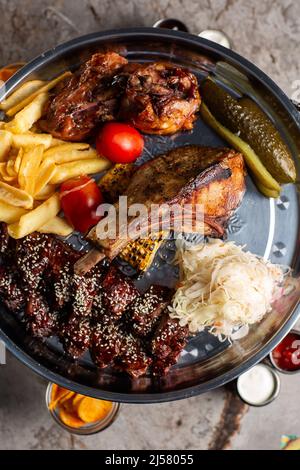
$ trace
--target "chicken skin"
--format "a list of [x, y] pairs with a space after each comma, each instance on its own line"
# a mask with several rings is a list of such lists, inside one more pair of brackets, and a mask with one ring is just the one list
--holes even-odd
[[45, 110], [45, 114], [40, 121], [40, 127], [45, 131], [51, 133], [54, 137], [68, 141], [81, 141], [91, 136], [102, 123], [113, 120], [121, 120], [131, 123], [137, 128], [146, 133], [153, 134], [172, 134], [180, 130], [192, 129], [200, 103], [197, 78], [187, 70], [169, 63], [153, 63], [149, 64], [129, 63], [125, 58], [114, 52], [95, 53], [78, 71], [70, 76], [55, 89]]
[[186, 69], [181, 68], [170, 63], [156, 62], [158, 63], [145, 64], [137, 65], [134, 71], [130, 74], [127, 82], [126, 89], [121, 102], [121, 107], [119, 117], [123, 120], [129, 121], [137, 128], [146, 133], [151, 134], [172, 134], [182, 130], [189, 130], [193, 128], [193, 123], [196, 118], [195, 114], [199, 109], [201, 101], [198, 89], [197, 77]]
[[90, 60], [81, 67], [77, 73], [67, 78], [65, 82], [56, 90], [56, 94], [51, 98], [44, 117], [40, 122], [40, 127], [45, 131], [51, 133], [54, 137], [68, 141], [81, 141], [90, 136], [100, 123], [115, 119], [119, 101], [120, 88], [114, 76], [127, 64], [127, 60], [121, 56], [113, 52], [104, 54], [98, 53], [93, 55]]

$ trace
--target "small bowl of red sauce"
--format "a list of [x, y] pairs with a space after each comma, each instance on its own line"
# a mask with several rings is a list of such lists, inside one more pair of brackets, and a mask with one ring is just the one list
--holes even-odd
[[295, 330], [291, 330], [279, 344], [272, 351], [269, 356], [270, 360], [272, 364], [279, 372], [287, 374], [294, 374], [300, 372], [300, 331]]

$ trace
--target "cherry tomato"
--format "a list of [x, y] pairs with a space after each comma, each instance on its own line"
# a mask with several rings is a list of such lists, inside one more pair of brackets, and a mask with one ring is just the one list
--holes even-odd
[[135, 161], [142, 153], [144, 145], [144, 140], [141, 134], [136, 129], [129, 125], [115, 122], [111, 122], [104, 125], [99, 133], [96, 144], [98, 153], [104, 156], [113, 162], [118, 163], [130, 163]]
[[101, 192], [94, 180], [87, 176], [84, 175], [77, 178], [71, 179], [65, 182], [61, 186], [60, 191], [61, 205], [67, 220], [75, 229], [83, 233], [87, 231], [99, 221], [101, 217], [96, 215], [96, 211], [98, 207], [103, 201]]

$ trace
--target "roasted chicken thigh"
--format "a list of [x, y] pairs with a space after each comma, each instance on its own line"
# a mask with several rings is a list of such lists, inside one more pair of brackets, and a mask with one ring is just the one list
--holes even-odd
[[129, 75], [126, 87], [125, 92], [122, 98], [119, 116], [122, 120], [130, 121], [136, 127], [145, 133], [154, 134], [173, 134], [180, 130], [189, 130], [193, 128], [193, 123], [196, 118], [195, 114], [199, 109], [201, 101], [199, 95], [197, 78], [189, 71], [169, 63], [158, 62], [149, 64], [141, 64]]

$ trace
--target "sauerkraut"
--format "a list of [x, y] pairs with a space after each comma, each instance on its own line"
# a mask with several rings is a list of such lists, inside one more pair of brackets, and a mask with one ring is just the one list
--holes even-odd
[[231, 338], [247, 333], [248, 326], [258, 322], [271, 310], [271, 304], [278, 292], [284, 276], [281, 268], [249, 252], [244, 251], [242, 247], [238, 246], [233, 242], [225, 242], [218, 240], [209, 240], [208, 242], [190, 246], [185, 246], [178, 240], [177, 245], [177, 255], [176, 260], [180, 267], [181, 279], [171, 305], [170, 310], [171, 317], [179, 319], [181, 326], [188, 325], [191, 333], [201, 332], [206, 326], [210, 332], [220, 337]]

